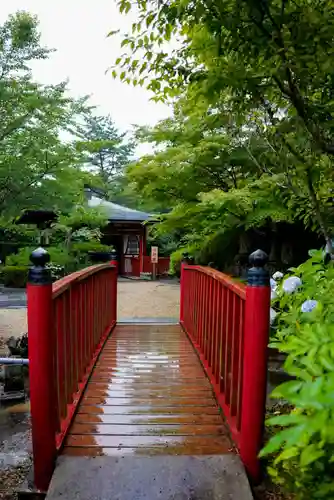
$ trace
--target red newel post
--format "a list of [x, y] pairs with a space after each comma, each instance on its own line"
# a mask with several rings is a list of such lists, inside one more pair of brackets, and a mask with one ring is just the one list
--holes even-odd
[[111, 257], [110, 264], [116, 267], [116, 273], [118, 276], [118, 265], [117, 254], [115, 252], [111, 252]]
[[269, 273], [264, 267], [268, 259], [267, 254], [260, 249], [251, 254], [249, 259], [251, 266], [248, 273], [248, 284], [246, 293], [244, 344], [243, 377], [242, 408], [240, 454], [247, 471], [254, 481], [258, 481], [260, 477], [260, 466], [258, 455], [262, 445], [265, 411], [267, 375], [267, 354], [269, 337], [270, 293]]
[[42, 248], [37, 248], [31, 255], [30, 259], [33, 264], [29, 272], [27, 290], [29, 371], [33, 451], [34, 471], [34, 481], [36, 489], [42, 491], [47, 491], [54, 468], [56, 456], [56, 444], [55, 440], [56, 428], [56, 402], [54, 365], [55, 347], [54, 327], [52, 316], [52, 286], [51, 273], [45, 266], [50, 260], [50, 255]]

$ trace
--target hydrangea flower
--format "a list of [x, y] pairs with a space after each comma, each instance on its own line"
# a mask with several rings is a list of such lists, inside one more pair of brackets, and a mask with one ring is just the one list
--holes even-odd
[[283, 282], [283, 289], [285, 292], [290, 294], [291, 293], [295, 292], [302, 284], [302, 282], [300, 278], [296, 276], [292, 276], [288, 278]]
[[277, 282], [274, 280], [276, 279], [270, 278], [270, 285], [271, 289], [275, 289], [277, 286]]
[[273, 274], [272, 278], [277, 281], [277, 280], [281, 280], [284, 276], [284, 274], [282, 272], [278, 271], [277, 271]]
[[272, 288], [271, 291], [271, 300], [276, 299], [277, 295], [276, 290]]
[[272, 308], [270, 308], [270, 324], [272, 325], [277, 315], [277, 312]]
[[301, 307], [301, 311], [304, 313], [311, 312], [315, 309], [318, 303], [318, 301], [317, 300], [313, 300], [309, 299], [304, 302]]

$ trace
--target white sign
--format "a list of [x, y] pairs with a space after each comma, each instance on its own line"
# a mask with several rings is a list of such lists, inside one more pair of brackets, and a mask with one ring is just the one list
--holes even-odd
[[151, 261], [153, 264], [157, 264], [158, 262], [158, 247], [156, 246], [152, 246], [151, 249]]

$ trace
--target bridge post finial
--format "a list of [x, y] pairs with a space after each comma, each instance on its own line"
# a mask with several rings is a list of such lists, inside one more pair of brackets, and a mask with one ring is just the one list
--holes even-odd
[[57, 396], [55, 384], [56, 374], [54, 364], [54, 359], [56, 351], [56, 331], [53, 318], [52, 280], [51, 271], [46, 267], [50, 260], [50, 255], [46, 250], [40, 247], [33, 251], [30, 257], [32, 264], [28, 274], [27, 295], [28, 345], [31, 416], [34, 472], [34, 485], [37, 490], [46, 492], [53, 472], [56, 455], [56, 442]]
[[252, 253], [249, 257], [249, 262], [251, 267], [248, 271], [248, 286], [269, 286], [270, 281], [269, 280], [269, 273], [265, 266], [268, 261], [268, 255], [262, 250], [258, 249]]
[[29, 270], [28, 277], [28, 283], [35, 284], [43, 285], [52, 283], [52, 279], [51, 270], [45, 266], [50, 262], [50, 255], [44, 248], [40, 247], [31, 252], [30, 259], [32, 265]]

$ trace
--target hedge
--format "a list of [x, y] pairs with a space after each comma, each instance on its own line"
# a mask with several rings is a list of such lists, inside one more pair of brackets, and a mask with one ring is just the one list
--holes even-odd
[[28, 271], [28, 266], [4, 266], [1, 270], [0, 277], [1, 275], [1, 281], [3, 282], [5, 287], [16, 288], [25, 288], [27, 283]]

